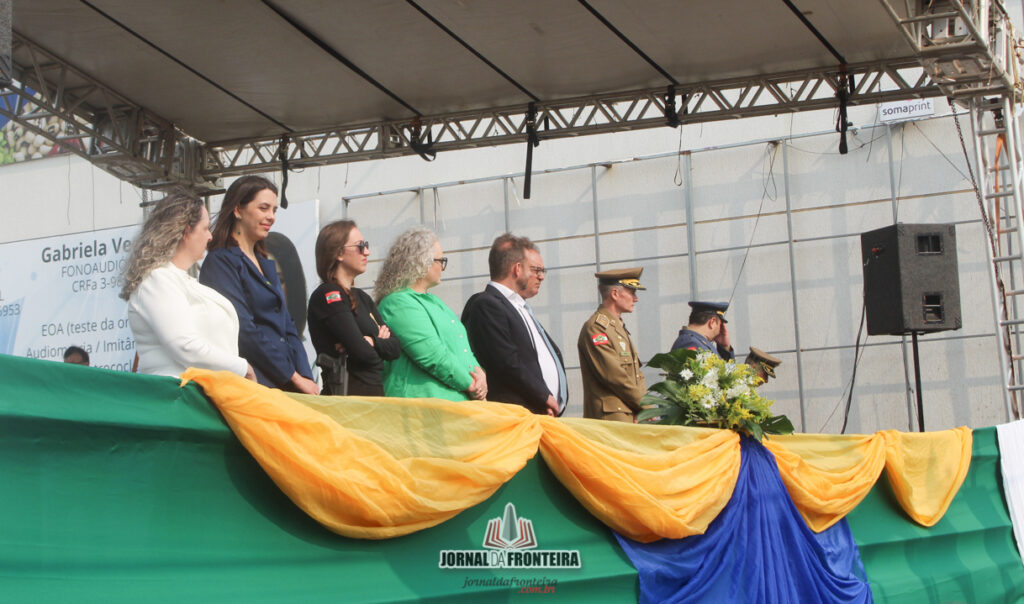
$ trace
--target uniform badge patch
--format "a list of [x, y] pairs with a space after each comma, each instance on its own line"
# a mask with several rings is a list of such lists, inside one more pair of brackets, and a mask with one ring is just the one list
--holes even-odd
[[333, 291], [326, 293], [326, 302], [329, 304], [336, 302], [341, 301], [341, 296], [339, 291]]
[[609, 344], [609, 340], [608, 336], [604, 333], [600, 333], [592, 336], [592, 343], [596, 346], [601, 345], [605, 345]]
[[609, 320], [607, 316], [599, 314], [595, 319], [596, 324], [602, 327], [607, 327], [609, 323]]

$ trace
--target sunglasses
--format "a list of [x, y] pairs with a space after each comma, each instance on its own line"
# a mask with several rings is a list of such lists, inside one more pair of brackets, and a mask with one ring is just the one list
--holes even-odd
[[343, 248], [352, 247], [357, 247], [360, 253], [364, 253], [369, 250], [370, 246], [370, 242], [366, 240], [362, 240], [352, 244], [344, 245]]
[[440, 258], [436, 258], [432, 261], [439, 263], [440, 263], [442, 272], [446, 269], [448, 262], [448, 258], [446, 257], [442, 257]]

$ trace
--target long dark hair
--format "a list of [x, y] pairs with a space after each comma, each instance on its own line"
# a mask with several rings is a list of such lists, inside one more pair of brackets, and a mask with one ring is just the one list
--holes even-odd
[[[258, 193], [266, 189], [270, 190], [277, 196], [278, 190], [274, 183], [264, 177], [256, 175], [248, 175], [237, 179], [230, 186], [225, 194], [221, 207], [212, 230], [212, 238], [208, 246], [209, 250], [239, 245], [232, 235], [237, 219], [234, 215], [235, 208], [243, 207], [252, 201]], [[255, 252], [267, 258], [266, 244], [262, 240], [256, 242], [254, 246]]]
[[[318, 235], [315, 246], [315, 254], [317, 274], [324, 283], [332, 282], [332, 277], [339, 263], [338, 257], [342, 254], [351, 232], [356, 226], [356, 222], [349, 220], [338, 220], [323, 227]], [[341, 284], [337, 284], [344, 290], [351, 302], [351, 307], [354, 312], [357, 307], [357, 301], [350, 291]]]

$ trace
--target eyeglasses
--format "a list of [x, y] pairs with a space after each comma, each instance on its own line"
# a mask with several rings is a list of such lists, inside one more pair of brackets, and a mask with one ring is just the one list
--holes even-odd
[[448, 262], [448, 258], [446, 257], [442, 257], [440, 258], [435, 258], [432, 262], [440, 263], [442, 272], [446, 269]]
[[538, 275], [541, 276], [545, 276], [547, 271], [546, 267], [530, 266], [529, 268]]
[[366, 240], [362, 240], [355, 243], [351, 244], [344, 245], [343, 248], [352, 247], [357, 247], [360, 253], [364, 253], [369, 250], [370, 246], [370, 242]]

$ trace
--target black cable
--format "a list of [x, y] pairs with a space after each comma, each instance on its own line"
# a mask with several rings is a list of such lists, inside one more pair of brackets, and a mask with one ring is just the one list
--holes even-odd
[[540, 101], [539, 97], [535, 95], [466, 42], [455, 33], [427, 11], [421, 7], [413, 0], [406, 0], [408, 4], [414, 8], [457, 42], [497, 73], [534, 101]]
[[862, 305], [862, 312], [860, 325], [855, 343], [854, 356], [854, 363], [849, 386], [846, 405], [844, 412], [844, 416], [840, 434], [845, 434], [852, 405], [852, 397], [854, 389], [857, 370], [859, 364], [861, 352], [860, 351], [860, 344], [866, 317], [866, 299]]
[[853, 75], [847, 73], [847, 62], [845, 58], [792, 2], [791, 0], [782, 0], [793, 13], [832, 55], [840, 63], [840, 78], [837, 93], [839, 104], [839, 115], [837, 119], [836, 131], [840, 133], [840, 143], [839, 148], [840, 154], [846, 155], [848, 150], [846, 137], [849, 124], [847, 118], [847, 111], [849, 100], [856, 88]]
[[255, 112], [269, 121], [289, 132], [293, 132], [294, 130], [256, 107], [172, 55], [102, 10], [92, 4], [87, 0], [80, 0], [81, 3], [87, 6], [142, 42], [191, 73]]
[[363, 79], [417, 116], [423, 116], [420, 112], [356, 65], [297, 21], [277, 7], [268, 0], [262, 0], [264, 4], [299, 32], [329, 55], [340, 62]]
[[288, 184], [289, 161], [288, 156], [288, 146], [289, 142], [288, 137], [282, 137], [279, 147], [279, 160], [281, 163], [282, 183], [280, 189], [280, 207], [287, 210], [288, 202], [286, 195], [286, 191]]
[[657, 63], [627, 37], [585, 0], [578, 0], [589, 12], [611, 31], [637, 54], [669, 81], [673, 85], [677, 85], [680, 83]]
[[[764, 178], [763, 191], [755, 221], [748, 244], [729, 298], [727, 303], [731, 304], [736, 290], [743, 273], [762, 213], [765, 199], [770, 198], [773, 202], [777, 197], [777, 191], [773, 169], [779, 143], [776, 141], [770, 141], [766, 149], [766, 153], [769, 157], [769, 162], [768, 175]], [[768, 185], [770, 181], [775, 191], [774, 196], [768, 195]]]
[[527, 134], [527, 145], [526, 164], [524, 178], [524, 199], [530, 199], [531, 195], [533, 148], [540, 145], [540, 141], [536, 129], [536, 107], [534, 103], [530, 103], [528, 109], [526, 122]]

